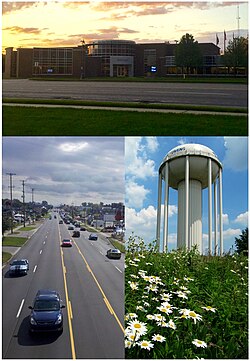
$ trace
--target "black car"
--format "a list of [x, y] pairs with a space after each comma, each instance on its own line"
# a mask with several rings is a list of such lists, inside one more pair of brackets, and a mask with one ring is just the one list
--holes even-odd
[[62, 308], [65, 308], [60, 297], [59, 293], [53, 290], [39, 290], [36, 295], [33, 305], [28, 307], [32, 310], [29, 318], [30, 330], [32, 332], [50, 331], [54, 331], [63, 332], [63, 317]]
[[74, 231], [72, 237], [80, 237], [80, 232], [78, 231]]
[[89, 235], [89, 240], [96, 240], [97, 242], [98, 236], [95, 234], [93, 233]]
[[59, 224], [63, 224], [63, 220], [61, 220], [60, 219]]
[[10, 264], [9, 273], [11, 275], [25, 275], [28, 273], [29, 267], [29, 263], [27, 259], [21, 259], [17, 260], [13, 260]]
[[86, 231], [86, 228], [85, 227], [81, 227], [80, 230], [81, 231]]

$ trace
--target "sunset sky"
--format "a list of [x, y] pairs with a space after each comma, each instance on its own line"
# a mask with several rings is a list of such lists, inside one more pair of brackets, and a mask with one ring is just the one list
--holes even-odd
[[2, 46], [3, 52], [6, 47], [29, 47], [78, 46], [83, 38], [87, 44], [93, 40], [106, 39], [133, 40], [138, 43], [149, 42], [160, 42], [169, 41], [173, 43], [187, 33], [191, 33], [198, 42], [215, 42], [217, 33], [219, 40], [219, 47], [223, 48], [224, 30], [226, 34], [227, 42], [234, 36], [247, 36], [248, 28], [248, 2], [220, 2], [216, 1], [208, 2], [201, 1], [197, 2], [164, 2], [126, 1], [108, 2], [92, 1], [88, 2], [48, 1], [37, 1], [35, 2], [2, 2]]

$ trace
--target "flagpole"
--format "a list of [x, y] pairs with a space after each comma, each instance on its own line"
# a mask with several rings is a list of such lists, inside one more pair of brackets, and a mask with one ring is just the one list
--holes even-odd
[[226, 33], [224, 29], [224, 53], [225, 55], [226, 45]]

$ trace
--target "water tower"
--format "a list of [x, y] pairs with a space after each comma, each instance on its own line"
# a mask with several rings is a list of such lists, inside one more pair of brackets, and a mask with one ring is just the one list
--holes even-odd
[[[223, 235], [222, 212], [222, 165], [214, 152], [209, 148], [203, 145], [197, 144], [186, 144], [173, 148], [165, 157], [159, 168], [158, 191], [157, 233], [156, 238], [160, 247], [161, 225], [162, 183], [165, 180], [164, 195], [163, 240], [163, 251], [166, 251], [168, 244], [168, 217], [169, 187], [178, 190], [178, 209], [177, 242], [177, 248], [185, 248], [189, 250], [196, 244], [200, 253], [202, 253], [202, 190], [208, 187], [208, 249], [210, 254], [218, 254], [218, 232], [220, 237], [220, 256], [223, 252]], [[213, 230], [212, 229], [212, 212], [214, 216], [214, 247], [212, 247]], [[218, 197], [219, 199], [219, 233], [218, 230]], [[211, 211], [214, 207], [214, 212]]]

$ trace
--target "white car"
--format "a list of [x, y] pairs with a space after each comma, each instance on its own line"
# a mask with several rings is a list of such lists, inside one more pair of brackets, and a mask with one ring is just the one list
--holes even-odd
[[107, 256], [108, 258], [119, 259], [121, 258], [121, 254], [120, 250], [116, 249], [109, 249], [107, 252]]
[[22, 259], [18, 260], [14, 260], [10, 263], [9, 274], [12, 275], [25, 275], [28, 273], [29, 267], [29, 263], [27, 259]]

